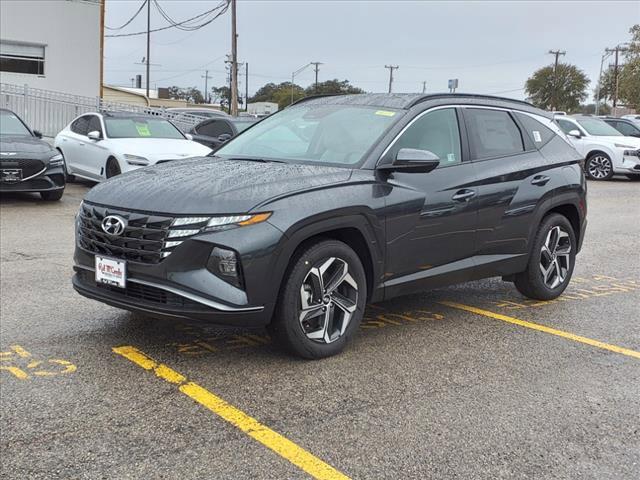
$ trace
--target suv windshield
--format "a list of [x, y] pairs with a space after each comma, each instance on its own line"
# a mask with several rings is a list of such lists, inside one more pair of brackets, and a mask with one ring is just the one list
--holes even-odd
[[30, 136], [31, 136], [31, 133], [18, 117], [12, 112], [4, 110], [0, 110], [0, 135]]
[[622, 134], [614, 128], [602, 120], [593, 118], [587, 119], [580, 119], [576, 121], [591, 135], [596, 136], [622, 136]]
[[104, 117], [107, 135], [110, 138], [152, 138], [181, 139], [185, 138], [181, 132], [172, 124], [165, 119], [159, 118], [129, 117], [131, 118]]
[[364, 106], [315, 104], [302, 105], [288, 108], [265, 119], [246, 132], [232, 140], [216, 152], [216, 156], [235, 157], [258, 157], [262, 159], [290, 160], [308, 163], [333, 164], [351, 166], [361, 162], [365, 154], [385, 131], [401, 115], [398, 110], [386, 109]]

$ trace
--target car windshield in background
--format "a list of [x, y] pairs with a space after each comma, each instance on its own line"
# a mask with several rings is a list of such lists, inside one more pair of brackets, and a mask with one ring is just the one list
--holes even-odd
[[31, 133], [18, 117], [13, 113], [9, 111], [0, 110], [0, 135], [29, 136], [31, 136]]
[[578, 122], [590, 135], [597, 136], [622, 136], [622, 134], [614, 128], [605, 122], [601, 120], [597, 119], [579, 119]]
[[243, 131], [245, 130], [256, 122], [256, 121], [251, 120], [253, 121], [233, 121], [234, 126], [238, 129], [238, 133]]
[[402, 114], [398, 110], [384, 109], [365, 106], [337, 105], [302, 105], [288, 108], [264, 120], [239, 137], [235, 138], [216, 152], [216, 156], [241, 158], [243, 157], [299, 161], [301, 162], [346, 165], [356, 165], [362, 160], [365, 154], [392, 123]]
[[105, 117], [104, 118], [108, 138], [153, 138], [176, 139], [183, 139], [185, 138], [179, 130], [169, 122], [160, 118], [143, 118], [133, 117], [129, 118]]

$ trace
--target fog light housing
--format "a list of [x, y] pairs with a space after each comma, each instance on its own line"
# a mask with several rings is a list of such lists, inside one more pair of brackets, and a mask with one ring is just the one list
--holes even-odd
[[212, 273], [227, 282], [239, 288], [243, 288], [241, 266], [235, 251], [219, 247], [215, 247], [212, 251], [206, 268]]

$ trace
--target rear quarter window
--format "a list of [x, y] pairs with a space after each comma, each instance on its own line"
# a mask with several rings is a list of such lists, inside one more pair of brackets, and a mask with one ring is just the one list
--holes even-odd
[[549, 128], [544, 125], [539, 121], [528, 115], [517, 112], [515, 114], [535, 146], [539, 148], [548, 143], [556, 134]]

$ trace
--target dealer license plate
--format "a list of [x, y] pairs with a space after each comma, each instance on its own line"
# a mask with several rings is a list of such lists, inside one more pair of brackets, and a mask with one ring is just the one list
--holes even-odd
[[16, 183], [22, 180], [22, 169], [0, 169], [0, 181], [4, 183]]
[[126, 263], [125, 261], [99, 256], [95, 256], [95, 278], [96, 282], [120, 288], [125, 288], [126, 284]]

